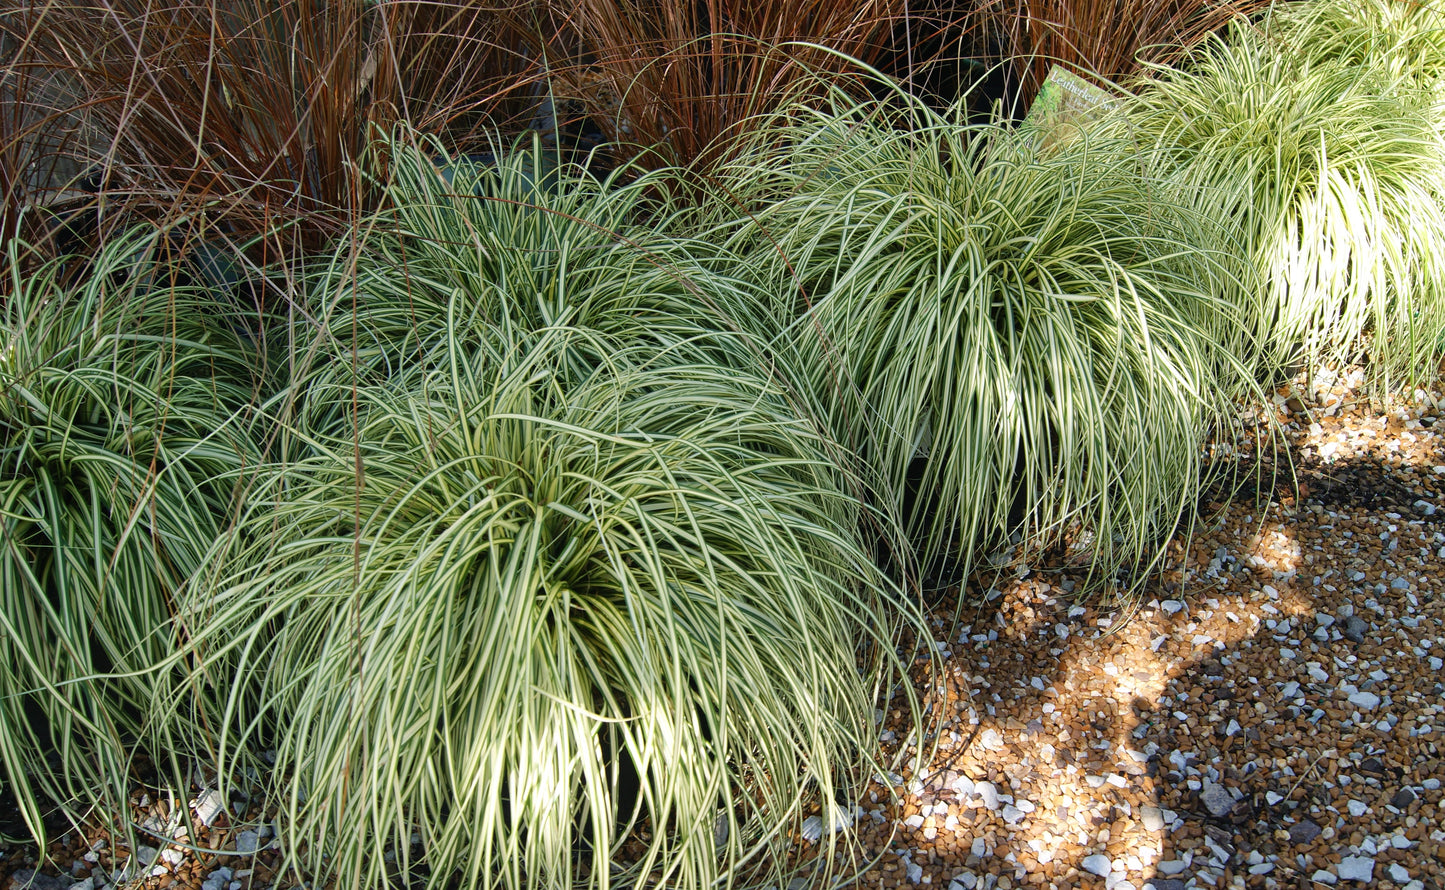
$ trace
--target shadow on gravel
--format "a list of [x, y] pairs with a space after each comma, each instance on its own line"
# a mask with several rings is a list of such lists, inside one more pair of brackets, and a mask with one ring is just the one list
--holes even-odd
[[[1061, 568], [1016, 566], [976, 590], [958, 628], [941, 617], [935, 627], [945, 655], [939, 672], [919, 664], [913, 678], [925, 703], [944, 712], [938, 750], [926, 774], [873, 785], [860, 802], [859, 840], [880, 863], [857, 881], [862, 887], [929, 886], [967, 890], [1035, 887], [1180, 890], [1185, 887], [1321, 888], [1321, 870], [1338, 880], [1345, 857], [1376, 886], [1442, 890], [1440, 824], [1444, 677], [1427, 659], [1445, 649], [1445, 601], [1436, 585], [1445, 547], [1439, 449], [1412, 463], [1387, 454], [1339, 460], [1308, 437], [1291, 451], [1295, 473], [1240, 458], [1232, 476], [1246, 485], [1203, 506], [1210, 517], [1187, 547], [1171, 542], [1166, 568], [1131, 615], [1070, 604], [1074, 581]], [[10, 872], [34, 868], [17, 849], [0, 852], [0, 890], [10, 890]], [[1443, 640], [1437, 649], [1418, 645], [1429, 632]], [[0, 795], [0, 829], [6, 829], [6, 800]], [[896, 739], [884, 759], [895, 762]]]
[[966, 890], [1023, 887], [1182, 890], [1186, 887], [1321, 887], [1357, 879], [1376, 887], [1445, 890], [1440, 780], [1445, 777], [1445, 674], [1431, 658], [1445, 653], [1445, 601], [1436, 585], [1445, 553], [1444, 457], [1438, 446], [1403, 458], [1386, 448], [1345, 460], [1311, 434], [1273, 465], [1240, 459], [1233, 478], [1246, 484], [1216, 497], [1189, 548], [1172, 541], [1168, 564], [1132, 616], [1070, 605], [1068, 576], [1045, 568], [1022, 569], [968, 595], [981, 603], [944, 645], [942, 675], [925, 668], [915, 679], [926, 700], [949, 710], [932, 768], [923, 776], [895, 776], [899, 804], [889, 807], [885, 788], [862, 800], [861, 838], [881, 864], [859, 880], [864, 887], [930, 885]]

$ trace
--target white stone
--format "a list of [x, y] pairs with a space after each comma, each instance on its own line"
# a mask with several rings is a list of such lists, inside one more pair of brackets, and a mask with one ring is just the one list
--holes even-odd
[[1235, 800], [1223, 786], [1212, 783], [1206, 783], [1200, 794], [1200, 799], [1210, 813], [1217, 818], [1227, 815], [1233, 808]]
[[963, 889], [961, 890], [973, 890], [978, 882], [977, 878], [972, 872], [964, 871], [955, 876], [949, 887], [949, 890], [955, 890], [955, 886]]
[[1002, 808], [1001, 815], [1004, 821], [1010, 825], [1015, 825], [1024, 819], [1026, 814], [1012, 804], [1007, 804]]
[[[801, 827], [801, 834], [804, 840], [809, 843], [814, 843], [821, 837], [823, 824], [822, 819], [818, 816], [814, 815], [805, 819]], [[922, 825], [922, 818], [915, 816], [907, 820], [911, 825], [912, 819], [918, 818], [918, 824]]]
[[1398, 883], [1407, 883], [1412, 879], [1409, 871], [1398, 863], [1392, 863], [1389, 867], [1388, 871], [1392, 880]]
[[1367, 709], [1372, 709], [1378, 706], [1381, 700], [1377, 694], [1365, 691], [1352, 693], [1348, 697], [1348, 701], [1359, 707]]
[[1155, 868], [1158, 873], [1168, 876], [1176, 875], [1184, 871], [1188, 867], [1188, 863], [1176, 859], [1162, 861], [1157, 864]]
[[1164, 823], [1162, 811], [1157, 807], [1145, 805], [1141, 809], [1141, 815], [1142, 823], [1145, 829], [1151, 832], [1157, 832], [1163, 829]]
[[980, 743], [985, 749], [994, 750], [1002, 749], [1004, 743], [1002, 736], [993, 728], [983, 730], [979, 738]]
[[998, 810], [1000, 805], [998, 788], [991, 782], [986, 781], [975, 784], [975, 792], [982, 800], [986, 808], [992, 811]]
[[1368, 882], [1372, 880], [1375, 863], [1371, 857], [1347, 856], [1342, 858], [1336, 869], [1336, 873], [1341, 880], [1349, 880], [1363, 882]]
[[243, 830], [236, 835], [235, 846], [238, 853], [245, 854], [253, 854], [258, 850], [260, 845], [258, 834], [253, 830]]
[[1356, 817], [1363, 816], [1368, 809], [1367, 803], [1357, 800], [1352, 799], [1347, 802], [1347, 808], [1351, 816]]
[[906, 875], [910, 884], [917, 884], [921, 882], [923, 875], [922, 866], [909, 860], [905, 862]]
[[1320, 869], [1315, 872], [1311, 877], [1311, 881], [1318, 884], [1335, 885], [1338, 879], [1335, 874], [1326, 870]]
[[983, 837], [976, 837], [972, 842], [970, 848], [971, 855], [982, 857], [987, 854], [987, 844]]
[[1160, 604], [1163, 611], [1170, 615], [1180, 612], [1184, 607], [1184, 603], [1176, 600], [1165, 600]]
[[213, 827], [214, 820], [224, 812], [224, 800], [218, 790], [208, 790], [201, 794], [197, 799], [194, 806], [197, 819], [207, 827]]
[[1086, 871], [1097, 876], [1107, 878], [1112, 872], [1112, 864], [1108, 856], [1101, 854], [1093, 854], [1084, 858], [1081, 863], [1081, 867]]
[[[908, 828], [917, 829], [922, 827], [924, 823], [924, 817], [918, 814], [914, 814], [903, 821]], [[821, 822], [819, 819], [819, 825], [821, 828]]]
[[1265, 797], [1268, 805], [1273, 806], [1284, 800], [1284, 796], [1274, 791], [1267, 791]]

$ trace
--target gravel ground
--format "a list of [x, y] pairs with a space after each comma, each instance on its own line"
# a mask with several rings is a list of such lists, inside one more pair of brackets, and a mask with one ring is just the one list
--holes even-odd
[[1435, 420], [1445, 415], [1440, 389], [1381, 407], [1366, 404], [1356, 375], [1301, 381], [1275, 398], [1298, 476], [1223, 450], [1214, 459], [1238, 461], [1242, 478], [1262, 481], [1258, 505], [1250, 491], [1204, 512], [1218, 518], [1185, 548], [1173, 544], [1169, 569], [1131, 615], [1071, 605], [1068, 573], [1016, 565], [962, 632], [936, 642], [947, 653], [942, 675], [919, 679], [954, 714], [926, 775], [887, 777], [902, 804], [892, 805], [882, 784], [860, 802], [863, 843], [882, 860], [862, 881], [870, 887], [924, 884], [955, 888], [1102, 887], [1111, 890], [1359, 886], [1445, 889], [1445, 685], [1445, 606], [1439, 568], [1445, 561], [1445, 454]]
[[[1445, 603], [1438, 569], [1445, 561], [1445, 421], [1442, 387], [1382, 406], [1367, 403], [1356, 374], [1297, 382], [1274, 399], [1298, 476], [1272, 472], [1250, 453], [1221, 448], [1215, 459], [1235, 462], [1259, 487], [1204, 511], [1214, 519], [1187, 547], [1171, 544], [1170, 565], [1132, 613], [1071, 605], [1068, 572], [1045, 566], [1010, 566], [959, 630], [936, 642], [944, 655], [941, 674], [919, 667], [919, 690], [948, 717], [935, 755], [924, 774], [882, 776], [854, 809], [862, 849], [879, 861], [860, 881], [869, 888], [922, 884], [953, 890], [1084, 887], [1111, 890], [1360, 886], [1445, 890]], [[186, 801], [210, 819], [202, 845], [247, 851], [234, 856], [191, 856], [177, 848], [116, 851], [102, 835], [68, 835], [49, 850], [52, 864], [36, 872], [34, 851], [0, 851], [0, 887], [91, 890], [141, 875], [144, 887], [240, 890], [273, 884], [275, 856], [263, 824], [229, 824], [216, 799]], [[175, 802], [136, 797], [137, 812], [159, 833], [182, 831]], [[821, 822], [814, 819], [798, 842], [801, 853], [817, 851]], [[885, 737], [884, 762], [895, 762], [901, 742]]]

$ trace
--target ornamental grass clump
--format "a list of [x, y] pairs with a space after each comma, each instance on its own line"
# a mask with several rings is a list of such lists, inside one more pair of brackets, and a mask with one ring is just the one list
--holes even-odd
[[1215, 336], [1228, 336], [1226, 311], [1212, 300], [1219, 266], [1195, 249], [1194, 217], [1176, 214], [1116, 147], [1082, 140], [1045, 152], [1026, 137], [1000, 128], [960, 126], [961, 111], [940, 115], [919, 108], [896, 116], [875, 105], [825, 113], [799, 110], [779, 149], [765, 143], [731, 170], [724, 186], [751, 213], [709, 235], [770, 283], [778, 302], [750, 325], [754, 331], [778, 331], [770, 346], [832, 433], [864, 457], [882, 504], [897, 510], [927, 565], [950, 556], [968, 566], [982, 545], [1001, 546], [1016, 532], [1032, 547], [1069, 543], [1101, 582], [1121, 568], [1144, 569], [1187, 512], [1200, 481], [1200, 444], [1238, 384]]
[[[601, 887], [659, 880], [688, 889], [785, 878], [780, 854], [812, 804], [851, 799], [876, 743], [875, 700], [902, 671], [891, 637], [901, 608], [854, 539], [858, 511], [813, 436], [766, 381], [734, 368], [686, 364], [564, 325], [516, 338], [502, 329], [402, 385], [337, 385], [321, 395], [353, 406], [353, 430], [304, 432], [312, 455], [267, 469], [205, 589], [191, 599], [185, 626], [203, 675], [229, 692], [232, 755], [272, 747], [282, 847], [311, 879], [371, 889], [405, 877], [430, 886]], [[584, 373], [569, 356], [607, 356]]]
[[59, 261], [22, 271], [13, 254], [0, 300], [0, 663], [0, 768], [36, 841], [44, 845], [43, 807], [55, 805], [75, 824], [100, 816], [122, 835], [130, 832], [128, 795], [141, 773], [178, 776], [183, 758], [197, 750], [206, 726], [157, 719], [159, 701], [172, 708], [182, 674], [155, 670], [178, 645], [169, 624], [177, 597], [233, 511], [243, 470], [258, 461], [244, 422], [255, 380], [246, 345], [225, 322], [226, 311], [203, 292], [163, 286], [165, 233], [147, 227], [111, 242], [78, 285], [61, 285]]
[[1272, 40], [1296, 57], [1315, 63], [1329, 60], [1365, 66], [1384, 66], [1393, 78], [1418, 88], [1434, 89], [1445, 75], [1445, 14], [1437, 4], [1410, 0], [1311, 0], [1274, 5], [1260, 23]]
[[1128, 112], [1111, 123], [1134, 142], [1150, 175], [1169, 182], [1173, 196], [1226, 223], [1217, 252], [1234, 259], [1236, 287], [1229, 298], [1244, 314], [1258, 346], [1249, 359], [1265, 378], [1299, 363], [1367, 361], [1379, 379], [1415, 379], [1438, 368], [1445, 321], [1445, 209], [1445, 172], [1432, 92], [1390, 60], [1391, 53], [1327, 51], [1316, 55], [1309, 40], [1296, 47], [1286, 38], [1298, 32], [1299, 20], [1276, 35], [1266, 23], [1260, 28], [1241, 22], [1177, 70], [1161, 71], [1126, 104]]
[[[669, 215], [667, 174], [641, 174], [625, 167], [600, 180], [578, 165], [563, 163], [537, 139], [523, 139], [505, 149], [499, 136], [488, 161], [449, 154], [441, 143], [402, 128], [380, 145], [389, 162], [385, 209], [360, 227], [313, 277], [304, 325], [320, 324], [321, 336], [306, 335], [306, 347], [298, 351], [295, 376], [311, 382], [291, 390], [310, 414], [303, 425], [310, 430], [345, 421], [345, 403], [310, 397], [332, 384], [358, 382], [400, 384], [494, 338], [499, 326], [513, 340], [558, 324], [583, 327], [633, 345], [646, 342], [659, 351], [688, 354], [748, 370], [758, 363], [739, 338], [722, 335], [711, 315], [719, 297], [740, 287], [725, 274], [704, 272], [693, 257], [701, 252], [684, 239], [663, 234], [652, 220]], [[567, 358], [586, 369], [597, 357], [571, 353]], [[578, 341], [571, 349], [588, 349], [593, 341]]]

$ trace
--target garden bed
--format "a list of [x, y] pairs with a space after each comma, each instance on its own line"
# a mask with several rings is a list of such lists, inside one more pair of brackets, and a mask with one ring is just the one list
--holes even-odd
[[[1445, 705], [1445, 601], [1439, 590], [1445, 534], [1445, 449], [1437, 423], [1445, 409], [1445, 388], [1373, 405], [1352, 379], [1323, 376], [1309, 393], [1301, 379], [1274, 399], [1293, 465], [1254, 467], [1252, 448], [1219, 459], [1242, 460], [1235, 498], [1203, 504], [1204, 523], [1192, 541], [1171, 543], [1169, 566], [1130, 609], [1071, 604], [1069, 575], [1051, 566], [1010, 564], [983, 583], [951, 634], [951, 612], [936, 615], [941, 674], [925, 663], [914, 670], [918, 693], [947, 716], [926, 772], [875, 782], [857, 806], [856, 854], [878, 861], [858, 878], [862, 886], [1013, 887], [1288, 887], [1329, 885], [1367, 874], [1375, 887], [1445, 887]], [[145, 888], [198, 887], [214, 890], [293, 886], [297, 879], [280, 877], [263, 806], [236, 799], [230, 816], [213, 816], [215, 800], [205, 799], [211, 824], [197, 845], [248, 853], [194, 855], [178, 847], [142, 849]], [[101, 833], [60, 837], [39, 870], [34, 848], [9, 848], [0, 864], [11, 887], [98, 889], [114, 882], [128, 856]], [[171, 803], [137, 790], [134, 817], [148, 829], [178, 828]], [[884, 740], [883, 763], [908, 763], [896, 748], [908, 731], [902, 719]], [[798, 853], [809, 857], [824, 840], [797, 839]]]

